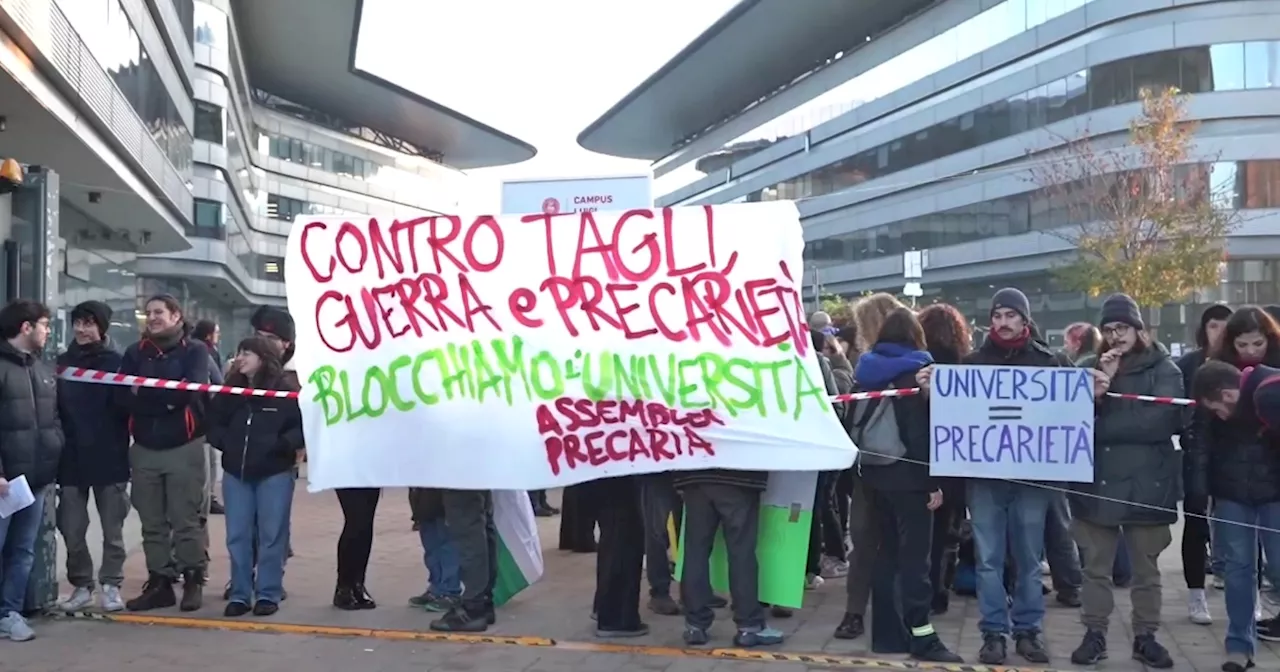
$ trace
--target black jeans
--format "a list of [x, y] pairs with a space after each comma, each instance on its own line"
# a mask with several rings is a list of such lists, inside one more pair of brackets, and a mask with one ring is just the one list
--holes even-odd
[[963, 498], [950, 499], [944, 494], [943, 505], [933, 512], [933, 524], [930, 557], [930, 581], [933, 595], [949, 593], [953, 581], [958, 557], [959, 537], [955, 534], [965, 514], [965, 507]]
[[639, 609], [645, 547], [644, 521], [641, 513], [639, 483], [636, 475], [597, 480], [577, 487], [585, 487], [584, 502], [597, 511], [600, 528], [596, 567], [597, 582], [594, 606], [597, 616], [597, 629], [612, 631], [632, 631], [641, 627]]
[[[821, 575], [821, 559], [824, 554], [837, 558], [843, 558], [843, 528], [839, 526], [835, 509], [834, 493], [839, 472], [820, 472], [816, 485], [806, 572], [815, 575]], [[833, 535], [836, 539], [836, 550], [833, 555], [830, 540]]]
[[640, 481], [639, 486], [645, 533], [645, 563], [650, 597], [670, 596], [670, 589], [673, 578], [668, 554], [669, 544], [667, 521], [670, 516], [674, 518], [678, 535], [682, 514], [680, 497], [675, 489], [669, 473], [657, 473], [637, 477]]
[[933, 514], [927, 507], [929, 493], [922, 491], [885, 491], [872, 488], [881, 540], [880, 551], [876, 556], [872, 592], [871, 650], [878, 653], [910, 653], [913, 637], [933, 635], [929, 622], [933, 591], [930, 576], [930, 557], [933, 532]]
[[482, 613], [486, 608], [490, 599], [494, 575], [493, 571], [494, 551], [490, 538], [490, 531], [492, 515], [492, 499], [490, 491], [476, 490], [442, 490], [441, 494], [446, 524], [451, 538], [458, 550], [461, 580], [464, 588], [462, 599], [464, 608], [472, 615]]
[[759, 572], [756, 551], [759, 529], [760, 491], [732, 485], [700, 484], [686, 487], [682, 492], [685, 505], [685, 545], [683, 575], [680, 587], [688, 626], [708, 629], [714, 621], [714, 613], [710, 605], [713, 594], [710, 576], [710, 557], [718, 530], [723, 529], [728, 559], [729, 584], [735, 623], [739, 629], [757, 629], [765, 626], [764, 610], [758, 599]]
[[364, 584], [374, 536], [374, 521], [381, 492], [379, 488], [349, 488], [336, 491], [344, 518], [343, 528], [338, 541], [337, 550], [337, 582], [339, 586], [351, 587]]
[[588, 483], [566, 487], [563, 492], [560, 530], [559, 549], [582, 553], [596, 552], [596, 537], [595, 533], [597, 518], [594, 504], [591, 495], [593, 485]]
[[1207, 498], [1198, 498], [1188, 497], [1183, 501], [1184, 521], [1184, 528], [1181, 540], [1181, 556], [1185, 583], [1188, 589], [1204, 589], [1208, 564], [1208, 548], [1210, 540], [1210, 527], [1206, 516], [1208, 508]]

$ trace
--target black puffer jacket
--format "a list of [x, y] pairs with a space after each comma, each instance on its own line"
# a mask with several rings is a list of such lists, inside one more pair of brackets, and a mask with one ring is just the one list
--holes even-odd
[[[94, 383], [61, 381], [59, 395], [60, 412], [66, 441], [61, 458], [58, 482], [64, 486], [87, 487], [127, 483], [130, 479], [128, 409], [123, 405], [120, 387]], [[116, 373], [121, 366], [122, 356], [108, 336], [106, 340], [82, 346], [74, 342], [56, 359], [59, 366], [91, 369]]]
[[[130, 430], [135, 442], [146, 448], [154, 450], [172, 449], [189, 443], [204, 434], [205, 394], [198, 392], [142, 387], [135, 392], [122, 387], [122, 398], [130, 410]], [[161, 337], [149, 335], [127, 348], [122, 359], [120, 372], [137, 376], [205, 384], [209, 383], [211, 360], [206, 345], [201, 341], [187, 337], [185, 333]]]
[[[210, 403], [206, 421], [208, 443], [222, 452], [222, 465], [226, 473], [245, 481], [258, 481], [292, 470], [296, 462], [297, 451], [304, 447], [302, 421], [297, 399], [252, 397], [218, 393]], [[250, 386], [266, 389], [293, 390], [291, 386], [282, 379]], [[246, 385], [243, 380], [232, 384]]]
[[33, 490], [55, 482], [65, 440], [58, 411], [58, 388], [54, 371], [37, 357], [17, 350], [6, 341], [0, 341], [0, 475], [10, 481], [24, 474]]
[[[1280, 501], [1280, 452], [1263, 433], [1263, 427], [1255, 412], [1238, 407], [1236, 415], [1226, 421], [1213, 417], [1205, 425], [1205, 435], [1196, 443], [1197, 449], [1187, 452], [1184, 458], [1192, 461], [1191, 480], [1188, 484], [1188, 496], [1204, 496], [1256, 506]], [[1245, 379], [1241, 392], [1242, 399], [1251, 396], [1263, 377], [1250, 376]], [[1266, 365], [1274, 367], [1273, 360], [1280, 357], [1269, 355]]]
[[[1177, 406], [1105, 397], [1096, 402], [1094, 483], [1072, 484], [1071, 507], [1073, 517], [1103, 526], [1174, 524], [1177, 520], [1177, 505], [1182, 496], [1182, 459], [1171, 438], [1184, 426], [1183, 408]], [[1123, 357], [1110, 386], [1111, 392], [1168, 397], [1183, 397], [1182, 374], [1162, 344], [1154, 343], [1144, 351]], [[1096, 355], [1080, 361], [1081, 367], [1096, 368], [1097, 359]]]

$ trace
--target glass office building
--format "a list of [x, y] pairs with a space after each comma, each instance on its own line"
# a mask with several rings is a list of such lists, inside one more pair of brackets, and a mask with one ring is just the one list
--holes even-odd
[[[248, 331], [248, 317], [257, 304], [285, 305], [284, 263], [286, 239], [296, 218], [317, 215], [399, 218], [456, 209], [464, 175], [459, 169], [514, 162], [532, 157], [534, 148], [354, 69], [348, 61], [360, 18], [343, 3], [318, 4], [299, 0], [0, 0], [0, 158], [12, 157], [29, 166], [27, 183], [11, 195], [0, 195], [0, 239], [14, 242], [15, 255], [5, 255], [8, 295], [36, 296], [58, 308], [61, 319], [78, 302], [101, 299], [114, 309], [113, 332], [119, 342], [137, 338], [141, 305], [152, 294], [171, 293], [184, 304], [189, 320], [215, 319], [231, 343]], [[315, 25], [311, 52], [290, 41], [295, 27], [269, 12], [306, 12]], [[286, 44], [295, 57], [283, 58], [273, 50]]]
[[[1187, 115], [1197, 123], [1198, 169], [1208, 175], [1223, 206], [1240, 210], [1240, 224], [1231, 237], [1219, 284], [1196, 293], [1187, 305], [1166, 306], [1149, 314], [1164, 340], [1185, 343], [1202, 304], [1213, 301], [1280, 303], [1280, 138], [1273, 131], [1280, 104], [1280, 33], [1271, 4], [1262, 0], [1135, 2], [1131, 0], [941, 0], [902, 14], [893, 25], [869, 27], [855, 14], [838, 26], [816, 21], [808, 28], [810, 41], [844, 30], [858, 40], [786, 81], [760, 82], [758, 94], [733, 115], [698, 117], [695, 96], [678, 97], [661, 89], [718, 53], [732, 69], [731, 24], [703, 36], [692, 52], [676, 59], [580, 136], [580, 142], [594, 150], [653, 158], [658, 206], [795, 199], [805, 228], [808, 290], [854, 296], [867, 291], [902, 291], [904, 252], [923, 252], [923, 301], [951, 301], [981, 325], [995, 288], [1017, 285], [1029, 294], [1037, 321], [1054, 336], [1071, 321], [1096, 319], [1100, 300], [1058, 287], [1051, 268], [1070, 259], [1071, 247], [1053, 231], [1078, 225], [1079, 210], [1053, 203], [1032, 178], [1034, 154], [1086, 133], [1101, 147], [1123, 144], [1141, 89], [1175, 87], [1192, 96]], [[629, 112], [678, 105], [689, 121], [680, 137], [641, 147], [628, 132]], [[779, 17], [779, 40], [791, 38]]]

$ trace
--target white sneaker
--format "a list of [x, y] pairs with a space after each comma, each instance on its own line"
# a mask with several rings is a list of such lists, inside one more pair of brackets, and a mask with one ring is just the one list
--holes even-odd
[[823, 585], [824, 581], [822, 577], [814, 574], [810, 574], [806, 576], [805, 590], [814, 590]]
[[125, 603], [118, 586], [104, 585], [100, 596], [102, 609], [107, 612], [117, 612], [125, 610]]
[[1042, 576], [1051, 576], [1052, 572], [1048, 562], [1046, 561], [1040, 561], [1040, 568]]
[[1255, 604], [1254, 617], [1255, 623], [1263, 620], [1264, 616], [1262, 597], [1260, 590], [1255, 598]]
[[832, 579], [841, 578], [847, 576], [849, 569], [848, 563], [829, 557], [823, 557], [821, 561], [821, 576], [825, 579]]
[[15, 612], [10, 612], [0, 619], [0, 636], [6, 637], [12, 641], [19, 642], [29, 641], [35, 637], [35, 633], [23, 617], [19, 614]]
[[1188, 599], [1188, 608], [1189, 620], [1193, 623], [1200, 625], [1208, 625], [1212, 624], [1212, 619], [1207, 602], [1207, 598], [1203, 589], [1190, 589]]
[[93, 604], [93, 589], [86, 587], [76, 587], [70, 595], [58, 604], [58, 608], [67, 613], [80, 611], [89, 607]]
[[1225, 583], [1224, 578], [1220, 576], [1215, 574], [1212, 579], [1212, 585], [1215, 589], [1220, 590], [1225, 590]]

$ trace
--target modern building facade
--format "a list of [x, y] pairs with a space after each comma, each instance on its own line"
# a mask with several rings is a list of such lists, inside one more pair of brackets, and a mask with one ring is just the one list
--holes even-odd
[[[746, 0], [578, 137], [589, 150], [653, 160], [658, 206], [796, 199], [803, 218], [811, 290], [847, 295], [903, 289], [904, 252], [922, 251], [924, 302], [947, 301], [983, 324], [993, 290], [1014, 284], [1028, 293], [1038, 322], [1053, 335], [1072, 321], [1096, 319], [1100, 300], [1058, 287], [1050, 269], [1074, 254], [1060, 233], [1077, 224], [1075, 211], [1052, 202], [1034, 178], [1036, 154], [1087, 132], [1100, 147], [1124, 143], [1129, 122], [1139, 113], [1138, 92], [1174, 86], [1191, 95], [1187, 115], [1197, 123], [1198, 168], [1224, 206], [1238, 209], [1240, 223], [1231, 236], [1219, 286], [1203, 288], [1189, 305], [1168, 306], [1151, 314], [1162, 340], [1184, 342], [1203, 302], [1280, 303], [1280, 135], [1275, 132], [1280, 110], [1280, 3], [1273, 0], [1032, 0], [850, 1], [806, 19], [787, 15], [786, 1]], [[782, 62], [793, 48], [802, 52], [788, 63], [755, 62], [754, 49]], [[705, 83], [713, 71], [726, 73], [719, 85]], [[658, 119], [646, 133], [641, 118]]]
[[296, 217], [319, 214], [396, 218], [456, 209], [464, 186], [462, 169], [518, 162], [534, 156], [533, 147], [355, 67], [361, 1], [251, 0], [0, 0], [0, 157], [13, 157], [29, 166], [25, 188], [0, 199], [0, 239], [19, 241], [18, 294], [37, 297], [65, 311], [85, 299], [103, 300], [113, 307], [116, 336], [124, 341], [137, 334], [136, 312], [146, 297], [167, 291], [183, 301], [190, 319], [215, 318], [231, 340], [246, 332], [253, 305], [285, 303], [283, 276], [286, 238]]

